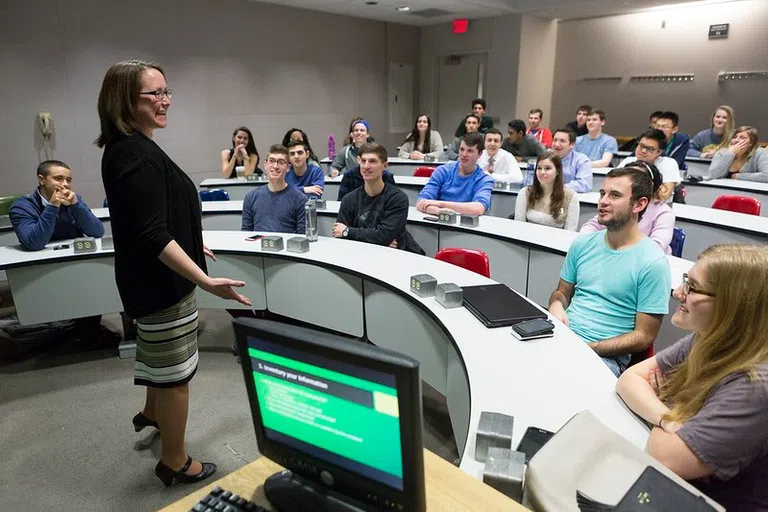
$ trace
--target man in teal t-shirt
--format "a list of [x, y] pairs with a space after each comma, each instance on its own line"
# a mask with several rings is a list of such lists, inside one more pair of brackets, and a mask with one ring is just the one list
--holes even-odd
[[559, 285], [550, 298], [548, 310], [587, 343], [599, 355], [617, 377], [627, 366], [633, 353], [644, 351], [652, 345], [658, 333], [663, 316], [668, 312], [671, 283], [669, 265], [663, 252], [645, 235], [638, 230], [637, 225], [652, 195], [653, 184], [650, 175], [646, 170], [631, 166], [609, 172], [600, 191], [598, 207], [598, 222], [606, 226], [606, 230], [583, 236], [574, 241], [569, 250], [561, 272]]

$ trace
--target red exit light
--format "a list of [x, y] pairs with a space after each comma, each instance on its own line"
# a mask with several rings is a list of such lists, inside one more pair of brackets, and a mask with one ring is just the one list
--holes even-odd
[[468, 32], [468, 19], [458, 19], [453, 21], [453, 34], [463, 34]]

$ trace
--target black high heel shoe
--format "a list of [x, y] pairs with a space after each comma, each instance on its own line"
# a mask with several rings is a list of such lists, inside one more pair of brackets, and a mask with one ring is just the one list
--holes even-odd
[[210, 463], [202, 463], [202, 470], [198, 473], [194, 475], [189, 475], [186, 473], [189, 469], [193, 461], [192, 457], [188, 456], [187, 461], [178, 472], [168, 467], [160, 460], [156, 466], [155, 474], [163, 483], [167, 488], [175, 483], [193, 483], [201, 481], [209, 477], [215, 473], [217, 469], [216, 464]]
[[149, 426], [151, 426], [159, 430], [159, 426], [157, 422], [149, 419], [140, 411], [136, 416], [134, 416], [132, 421], [135, 431], [138, 432]]

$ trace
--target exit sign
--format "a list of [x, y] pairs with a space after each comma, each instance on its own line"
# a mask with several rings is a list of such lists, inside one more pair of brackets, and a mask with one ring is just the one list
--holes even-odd
[[468, 32], [468, 19], [458, 19], [453, 21], [453, 34], [463, 34]]

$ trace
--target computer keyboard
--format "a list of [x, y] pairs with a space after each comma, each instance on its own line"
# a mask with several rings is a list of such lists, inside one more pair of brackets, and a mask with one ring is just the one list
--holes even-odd
[[269, 509], [263, 507], [238, 495], [217, 486], [206, 496], [199, 501], [191, 510], [191, 512], [268, 512]]

